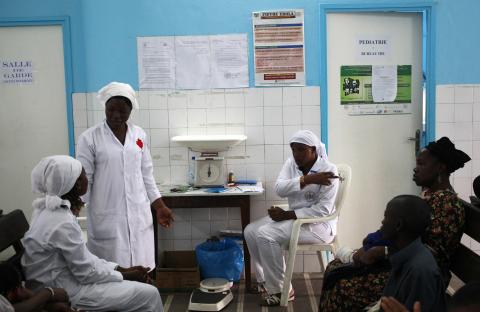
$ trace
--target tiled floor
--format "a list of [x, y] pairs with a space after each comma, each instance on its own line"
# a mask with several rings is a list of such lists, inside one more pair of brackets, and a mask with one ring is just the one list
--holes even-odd
[[[225, 308], [221, 311], [230, 312], [239, 312], [244, 311], [249, 312], [262, 311], [260, 312], [273, 311], [297, 311], [302, 312], [317, 311], [322, 281], [322, 275], [317, 273], [303, 273], [294, 275], [292, 283], [295, 291], [295, 300], [286, 307], [262, 307], [258, 304], [259, 298], [259, 294], [254, 294], [246, 293], [243, 281], [239, 284], [235, 284], [232, 290], [234, 298], [232, 302]], [[183, 312], [187, 311], [190, 296], [190, 292], [178, 292], [174, 293], [162, 292], [162, 298], [165, 312]]]

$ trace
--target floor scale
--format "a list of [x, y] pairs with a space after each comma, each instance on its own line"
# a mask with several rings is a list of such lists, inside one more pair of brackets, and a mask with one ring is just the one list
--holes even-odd
[[221, 278], [211, 278], [200, 281], [200, 288], [195, 289], [192, 293], [190, 299], [188, 310], [193, 311], [220, 311], [225, 307], [233, 300], [233, 296], [231, 290], [232, 283], [225, 279]]

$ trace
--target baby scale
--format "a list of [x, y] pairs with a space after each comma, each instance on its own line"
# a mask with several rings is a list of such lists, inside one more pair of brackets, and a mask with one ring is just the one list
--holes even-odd
[[224, 158], [218, 156], [218, 153], [202, 153], [201, 156], [194, 159], [195, 165], [194, 186], [199, 187], [222, 187], [225, 183], [225, 178], [224, 167], [223, 162]]
[[187, 135], [185, 136], [176, 136], [171, 139], [175, 144], [180, 144], [186, 146], [192, 151], [201, 153], [200, 157], [193, 158], [194, 168], [188, 175], [191, 179], [194, 186], [199, 187], [223, 187], [226, 182], [226, 178], [224, 162], [224, 157], [219, 156], [219, 152], [225, 152], [230, 148], [244, 142], [248, 137], [244, 135]]
[[208, 278], [200, 282], [200, 288], [195, 289], [192, 293], [190, 299], [189, 303], [188, 310], [193, 311], [220, 311], [225, 307], [233, 300], [233, 296], [230, 288], [232, 283], [225, 279], [221, 278]]

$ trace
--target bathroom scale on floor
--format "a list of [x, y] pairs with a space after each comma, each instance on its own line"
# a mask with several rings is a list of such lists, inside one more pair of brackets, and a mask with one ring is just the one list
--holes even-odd
[[188, 310], [195, 311], [220, 311], [225, 307], [232, 301], [233, 297], [231, 290], [230, 290], [232, 283], [225, 279], [221, 278], [210, 278], [204, 280], [200, 282], [200, 288], [195, 289], [192, 293], [190, 299]]

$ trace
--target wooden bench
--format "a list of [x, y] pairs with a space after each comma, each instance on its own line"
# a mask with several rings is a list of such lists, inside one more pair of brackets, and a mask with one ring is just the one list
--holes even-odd
[[[449, 287], [449, 293], [462, 286], [463, 283], [467, 283], [473, 281], [480, 281], [480, 256], [470, 249], [462, 244], [460, 244], [452, 258], [451, 271], [461, 282], [459, 286], [454, 284], [458, 284], [458, 279], [456, 283], [454, 277], [450, 285], [454, 287]], [[480, 209], [467, 202], [462, 200], [465, 210], [466, 218], [464, 234], [466, 234], [474, 240], [480, 243]]]

